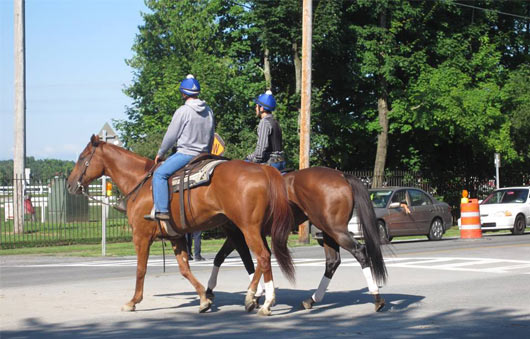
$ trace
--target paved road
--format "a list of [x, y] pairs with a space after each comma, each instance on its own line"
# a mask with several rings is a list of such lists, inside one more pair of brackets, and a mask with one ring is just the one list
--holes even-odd
[[[367, 291], [358, 263], [347, 253], [342, 253], [342, 263], [329, 287], [325, 299], [311, 311], [299, 310], [300, 301], [311, 295], [321, 278], [324, 264], [322, 249], [318, 247], [293, 248], [296, 267], [297, 284], [291, 285], [274, 265], [277, 301], [271, 317], [265, 318], [246, 313], [242, 305], [248, 280], [240, 259], [230, 256], [220, 272], [214, 308], [207, 314], [198, 314], [198, 300], [189, 283], [179, 275], [173, 258], [166, 258], [166, 274], [162, 270], [163, 259], [157, 256], [150, 259], [143, 300], [133, 313], [120, 312], [120, 306], [131, 298], [134, 289], [135, 259], [130, 257], [118, 258], [1, 257], [0, 298], [0, 338], [104, 338], [221, 337], [231, 338], [250, 337], [263, 338], [326, 337], [406, 338], [422, 336], [441, 338], [512, 337], [528, 337], [530, 330], [530, 233], [520, 236], [498, 236], [486, 234], [482, 239], [469, 240], [449, 239], [437, 242], [421, 241], [394, 242], [384, 250], [390, 279], [382, 291], [388, 303], [384, 312], [374, 314], [371, 297]], [[212, 262], [191, 263], [193, 272], [203, 283], [207, 282]]]

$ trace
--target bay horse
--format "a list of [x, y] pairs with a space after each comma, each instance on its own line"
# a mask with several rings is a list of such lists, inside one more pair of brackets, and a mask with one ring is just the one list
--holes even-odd
[[[271, 315], [270, 308], [275, 300], [275, 294], [270, 259], [271, 252], [263, 234], [270, 232], [274, 253], [285, 275], [292, 280], [294, 275], [294, 268], [291, 256], [287, 246], [287, 240], [293, 224], [293, 217], [290, 209], [284, 182], [279, 172], [275, 169], [238, 160], [232, 160], [219, 164], [215, 169], [209, 185], [200, 186], [186, 191], [184, 202], [186, 213], [192, 216], [193, 224], [184, 228], [180, 223], [179, 199], [171, 199], [170, 208], [176, 229], [180, 234], [213, 228], [229, 222], [236, 226], [243, 235], [246, 243], [257, 259], [257, 269], [263, 273], [267, 297], [259, 315]], [[67, 181], [68, 191], [73, 194], [86, 192], [88, 184], [103, 175], [109, 176], [121, 191], [128, 197], [127, 210], [128, 221], [132, 228], [132, 236], [137, 256], [136, 287], [132, 299], [121, 307], [123, 311], [134, 311], [137, 305], [143, 298], [143, 289], [150, 246], [156, 238], [166, 238], [171, 242], [181, 273], [194, 287], [200, 298], [199, 313], [207, 311], [211, 306], [212, 301], [207, 298], [204, 286], [195, 278], [190, 269], [184, 236], [179, 235], [172, 237], [154, 221], [144, 219], [144, 215], [149, 214], [153, 205], [150, 174], [154, 166], [154, 161], [140, 156], [123, 148], [101, 141], [97, 136], [92, 135], [90, 141], [81, 154]], [[259, 276], [249, 286], [245, 300], [247, 311], [251, 310], [252, 301], [259, 282]], [[144, 180], [145, 184], [138, 185]]]
[[[309, 220], [323, 232], [323, 244], [326, 260], [325, 271], [317, 290], [313, 295], [302, 302], [302, 306], [306, 309], [311, 309], [315, 303], [322, 300], [328, 285], [341, 262], [340, 255], [340, 247], [351, 253], [360, 263], [370, 294], [374, 296], [375, 312], [381, 311], [385, 304], [385, 300], [380, 296], [379, 286], [385, 283], [387, 278], [387, 272], [381, 250], [381, 244], [374, 210], [367, 190], [361, 182], [353, 176], [333, 169], [322, 167], [313, 167], [298, 171], [290, 172], [284, 175], [290, 201], [296, 225]], [[214, 266], [208, 284], [207, 294], [212, 301], [214, 297], [213, 290], [216, 285], [219, 268], [229, 254], [236, 249], [240, 255], [249, 274], [254, 277], [260, 273], [254, 274], [254, 266], [249, 251], [244, 242], [242, 234], [235, 228], [224, 226], [227, 238], [214, 260]], [[348, 223], [352, 215], [355, 206], [363, 232], [364, 244], [359, 243], [348, 231]], [[254, 298], [254, 307], [258, 306], [258, 298]]]

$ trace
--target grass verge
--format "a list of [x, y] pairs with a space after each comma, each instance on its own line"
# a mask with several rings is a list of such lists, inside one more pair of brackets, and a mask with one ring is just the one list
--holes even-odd
[[[80, 244], [76, 245], [20, 248], [0, 250], [0, 255], [39, 255], [62, 256], [96, 257], [102, 255], [102, 249], [100, 244]], [[106, 256], [112, 257], [127, 256], [136, 256], [134, 246], [132, 242], [121, 242], [119, 243], [107, 243], [106, 248]], [[221, 247], [225, 240], [223, 237], [222, 239], [203, 239], [201, 245], [203, 254], [215, 254]], [[309, 244], [304, 244], [298, 243], [298, 234], [291, 234], [288, 243], [288, 247], [309, 246], [318, 245], [317, 241], [311, 237]], [[162, 241], [157, 241], [152, 245], [150, 253], [153, 255], [162, 255]], [[458, 226], [454, 226], [444, 234], [444, 238], [460, 237], [460, 233]], [[412, 236], [408, 237], [396, 237], [395, 240], [427, 239], [427, 237], [421, 236]], [[172, 250], [170, 242], [166, 241], [165, 244], [166, 255], [172, 255]], [[497, 233], [510, 233], [510, 231], [500, 231]]]
[[[38, 247], [11, 249], [0, 250], [0, 255], [39, 255], [62, 256], [94, 257], [101, 256], [102, 252], [101, 244], [80, 244], [78, 245]], [[112, 257], [127, 256], [136, 256], [134, 246], [132, 242], [122, 242], [120, 243], [107, 243], [106, 248], [106, 256]], [[224, 238], [221, 239], [203, 239], [201, 243], [202, 254], [210, 253], [215, 254], [221, 247], [225, 240]], [[309, 244], [304, 244], [298, 243], [298, 234], [293, 234], [289, 236], [288, 246], [290, 247], [318, 245], [315, 239], [311, 239]], [[155, 241], [152, 246], [150, 252], [151, 255], [161, 255], [163, 250], [161, 241]], [[171, 243], [166, 240], [165, 245], [166, 255], [172, 255]]]

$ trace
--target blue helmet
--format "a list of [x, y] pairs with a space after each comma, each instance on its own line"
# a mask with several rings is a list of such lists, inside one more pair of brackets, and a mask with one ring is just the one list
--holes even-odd
[[197, 96], [200, 92], [200, 86], [199, 81], [195, 79], [193, 75], [189, 74], [181, 83], [179, 89], [183, 94], [190, 96]]
[[270, 90], [267, 90], [266, 93], [262, 94], [256, 99], [255, 98], [255, 103], [262, 107], [266, 110], [269, 111], [273, 111], [276, 107], [276, 101]]

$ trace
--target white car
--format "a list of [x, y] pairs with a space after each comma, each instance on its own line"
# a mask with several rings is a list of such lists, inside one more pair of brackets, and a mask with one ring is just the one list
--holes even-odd
[[492, 231], [509, 229], [514, 234], [524, 234], [526, 226], [530, 225], [530, 187], [508, 187], [493, 191], [488, 197], [479, 204], [481, 224], [482, 231]]

